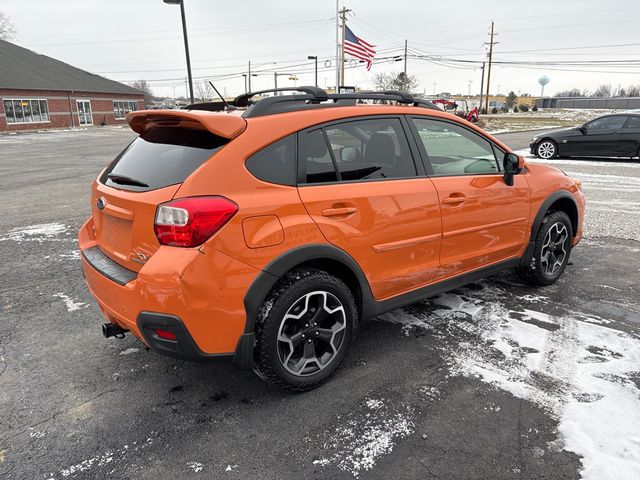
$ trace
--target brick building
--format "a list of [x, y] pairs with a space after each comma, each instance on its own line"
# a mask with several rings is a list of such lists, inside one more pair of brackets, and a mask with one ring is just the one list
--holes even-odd
[[82, 70], [55, 59], [37, 53], [6, 41], [0, 40], [0, 132], [9, 131], [72, 127], [105, 124], [110, 125], [126, 123], [125, 116], [127, 112], [144, 108], [144, 96], [140, 91], [118, 82]]

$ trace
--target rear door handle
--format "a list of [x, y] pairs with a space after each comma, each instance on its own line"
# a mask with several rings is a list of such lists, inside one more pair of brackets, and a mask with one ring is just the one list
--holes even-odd
[[356, 207], [340, 207], [338, 208], [330, 208], [322, 210], [322, 215], [327, 217], [338, 216], [345, 216], [356, 212]]
[[444, 204], [451, 205], [455, 205], [463, 203], [466, 201], [466, 197], [462, 196], [451, 196], [443, 199], [442, 202]]

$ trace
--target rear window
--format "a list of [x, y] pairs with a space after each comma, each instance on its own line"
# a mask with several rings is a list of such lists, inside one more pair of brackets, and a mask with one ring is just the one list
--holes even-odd
[[144, 132], [125, 149], [111, 164], [100, 178], [101, 183], [115, 188], [136, 191], [147, 191], [181, 183], [218, 150], [230, 140], [219, 137], [207, 131], [191, 129], [170, 127], [157, 127]]

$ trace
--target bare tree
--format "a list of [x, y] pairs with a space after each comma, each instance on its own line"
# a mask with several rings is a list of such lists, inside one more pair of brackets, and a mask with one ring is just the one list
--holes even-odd
[[627, 89], [626, 93], [628, 97], [640, 97], [640, 85], [630, 85]]
[[196, 95], [199, 100], [203, 102], [211, 101], [214, 97], [214, 91], [210, 84], [206, 81], [196, 84]]
[[0, 11], [0, 39], [7, 40], [11, 40], [15, 38], [17, 33], [13, 24], [9, 16]]
[[560, 91], [555, 94], [555, 97], [584, 97], [586, 96], [585, 92], [583, 92], [579, 89], [578, 88], [574, 88], [569, 90]]
[[611, 85], [606, 84], [602, 84], [604, 85], [601, 85], [593, 92], [592, 97], [600, 97], [602, 98], [607, 97], [611, 97], [612, 93], [612, 90]]
[[505, 105], [507, 109], [513, 109], [515, 105], [518, 98], [514, 91], [510, 91], [508, 95], [505, 98]]
[[145, 80], [138, 80], [131, 83], [130, 86], [134, 88], [143, 92], [145, 105], [150, 104], [154, 97], [153, 92], [149, 83]]
[[389, 90], [393, 88], [393, 84], [397, 76], [398, 75], [394, 73], [390, 73], [380, 72], [375, 75], [374, 80], [375, 90]]
[[403, 72], [397, 73], [393, 72], [383, 73], [385, 72], [376, 74], [374, 81], [375, 88], [378, 90], [397, 90], [406, 92], [410, 92], [416, 90], [418, 86], [418, 81], [414, 75], [407, 75]]
[[395, 85], [396, 89], [405, 92], [410, 92], [415, 91], [418, 87], [418, 81], [414, 75], [408, 75], [401, 71], [397, 76], [395, 81]]

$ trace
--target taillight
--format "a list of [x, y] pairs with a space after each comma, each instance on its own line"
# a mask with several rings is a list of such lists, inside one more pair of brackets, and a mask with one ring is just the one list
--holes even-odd
[[175, 200], [158, 206], [155, 219], [154, 228], [156, 236], [161, 245], [184, 247], [194, 247], [200, 245], [206, 241], [232, 218], [238, 210], [238, 206], [230, 200], [221, 196], [211, 196], [209, 197], [194, 197]]

